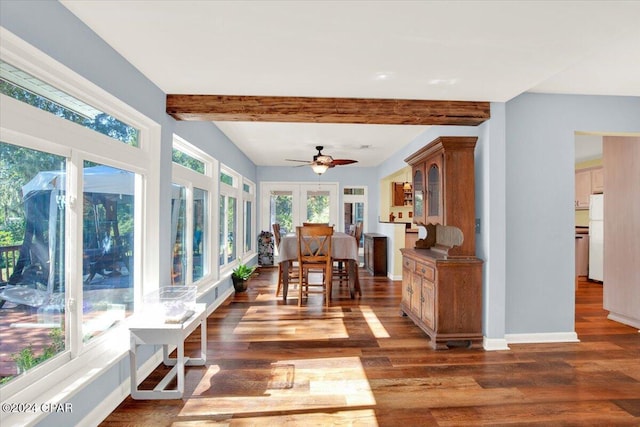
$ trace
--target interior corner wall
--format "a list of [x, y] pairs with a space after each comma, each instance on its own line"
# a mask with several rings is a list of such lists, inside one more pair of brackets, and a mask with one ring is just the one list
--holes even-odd
[[480, 228], [476, 236], [476, 256], [484, 261], [483, 272], [483, 334], [487, 339], [502, 340], [505, 336], [505, 303], [506, 283], [505, 279], [506, 269], [505, 244], [506, 238], [505, 213], [505, 103], [491, 103], [491, 119], [479, 126], [480, 133], [475, 151], [475, 173], [476, 217], [480, 222]]
[[526, 93], [506, 102], [506, 334], [557, 333], [574, 332], [575, 297], [574, 194], [574, 131], [585, 131], [607, 133], [640, 131], [640, 97], [561, 95]]

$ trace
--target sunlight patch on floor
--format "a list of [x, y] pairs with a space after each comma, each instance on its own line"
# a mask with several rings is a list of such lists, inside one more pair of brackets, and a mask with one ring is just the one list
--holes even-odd
[[[362, 407], [376, 405], [376, 401], [359, 357], [340, 357], [338, 358], [324, 358], [283, 360], [275, 361], [267, 368], [230, 369], [226, 371], [216, 366], [211, 366], [204, 375], [191, 397], [186, 400], [179, 416], [215, 416], [229, 414], [245, 415], [259, 412], [262, 417], [272, 418], [270, 414], [280, 416], [289, 412], [294, 413], [285, 417], [289, 420], [304, 413], [305, 420], [315, 412], [326, 416], [328, 412], [339, 409], [335, 414], [337, 419], [359, 419], [375, 422], [367, 425], [377, 425], [373, 411]], [[235, 389], [216, 390], [217, 380], [222, 382], [226, 373], [228, 381], [232, 381], [229, 375], [242, 375], [250, 378], [251, 386], [245, 390], [239, 384]], [[262, 391], [256, 389], [256, 384], [262, 384]], [[348, 411], [349, 407], [359, 408], [355, 411]]]
[[368, 306], [359, 306], [360, 310], [364, 318], [367, 323], [373, 334], [377, 338], [388, 338], [391, 337], [380, 321], [377, 316], [372, 309]]

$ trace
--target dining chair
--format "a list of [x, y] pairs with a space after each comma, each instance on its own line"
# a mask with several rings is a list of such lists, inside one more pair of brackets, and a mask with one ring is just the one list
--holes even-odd
[[[315, 225], [313, 226], [298, 226], [296, 230], [298, 245], [299, 293], [298, 305], [301, 306], [303, 297], [313, 293], [319, 293], [325, 295], [325, 304], [328, 308], [331, 295], [332, 275], [332, 243], [333, 227], [325, 225]], [[309, 278], [309, 271], [317, 271], [322, 269], [322, 281], [320, 284], [310, 283]], [[312, 289], [318, 287], [322, 288], [318, 290]]]
[[[348, 279], [349, 275], [348, 268], [349, 259], [334, 259], [333, 280], [337, 279], [342, 286], [343, 281]], [[347, 234], [353, 236], [355, 240], [356, 247], [359, 247], [359, 244], [362, 233], [363, 222], [359, 220], [356, 224], [352, 224], [348, 227]], [[359, 266], [359, 260], [356, 265]], [[357, 266], [356, 268], [356, 275], [357, 273]]]
[[[291, 266], [288, 270], [288, 284], [298, 284], [299, 280], [297, 264], [296, 262], [290, 262]], [[281, 263], [278, 263], [278, 279], [276, 291], [276, 297], [279, 296], [282, 289], [284, 277], [283, 278], [284, 271], [282, 267]], [[272, 227], [276, 244], [276, 247], [280, 248], [281, 236], [281, 231], [280, 224], [274, 223]]]

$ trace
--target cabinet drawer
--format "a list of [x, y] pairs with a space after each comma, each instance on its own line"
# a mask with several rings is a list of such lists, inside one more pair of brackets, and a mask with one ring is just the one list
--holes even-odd
[[403, 268], [407, 269], [411, 271], [415, 271], [415, 261], [407, 258], [404, 258], [403, 261]]
[[420, 275], [426, 279], [431, 281], [435, 281], [435, 272], [434, 268], [428, 265], [420, 263], [416, 263], [415, 268], [415, 272]]

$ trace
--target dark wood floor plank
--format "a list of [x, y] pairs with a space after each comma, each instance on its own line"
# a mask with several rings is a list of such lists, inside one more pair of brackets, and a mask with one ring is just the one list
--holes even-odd
[[[512, 344], [509, 350], [488, 352], [481, 349], [454, 349], [435, 351], [429, 346], [428, 337], [407, 318], [400, 315], [400, 283], [360, 272], [363, 296], [351, 301], [347, 288], [335, 286], [331, 308], [324, 308], [320, 297], [311, 297], [303, 307], [298, 307], [294, 289], [287, 305], [274, 295], [277, 269], [262, 269], [246, 293], [234, 295], [222, 304], [207, 320], [208, 349], [206, 366], [187, 368], [185, 399], [162, 401], [138, 401], [128, 398], [100, 425], [111, 426], [306, 426], [310, 425], [397, 426], [525, 425], [546, 426], [640, 426], [640, 335], [636, 329], [608, 320], [602, 306], [602, 285], [584, 281], [576, 283], [576, 329], [580, 343]], [[160, 366], [142, 384], [142, 388], [152, 389], [170, 368]], [[186, 342], [185, 353], [196, 355], [199, 350], [199, 333], [198, 329]]]

